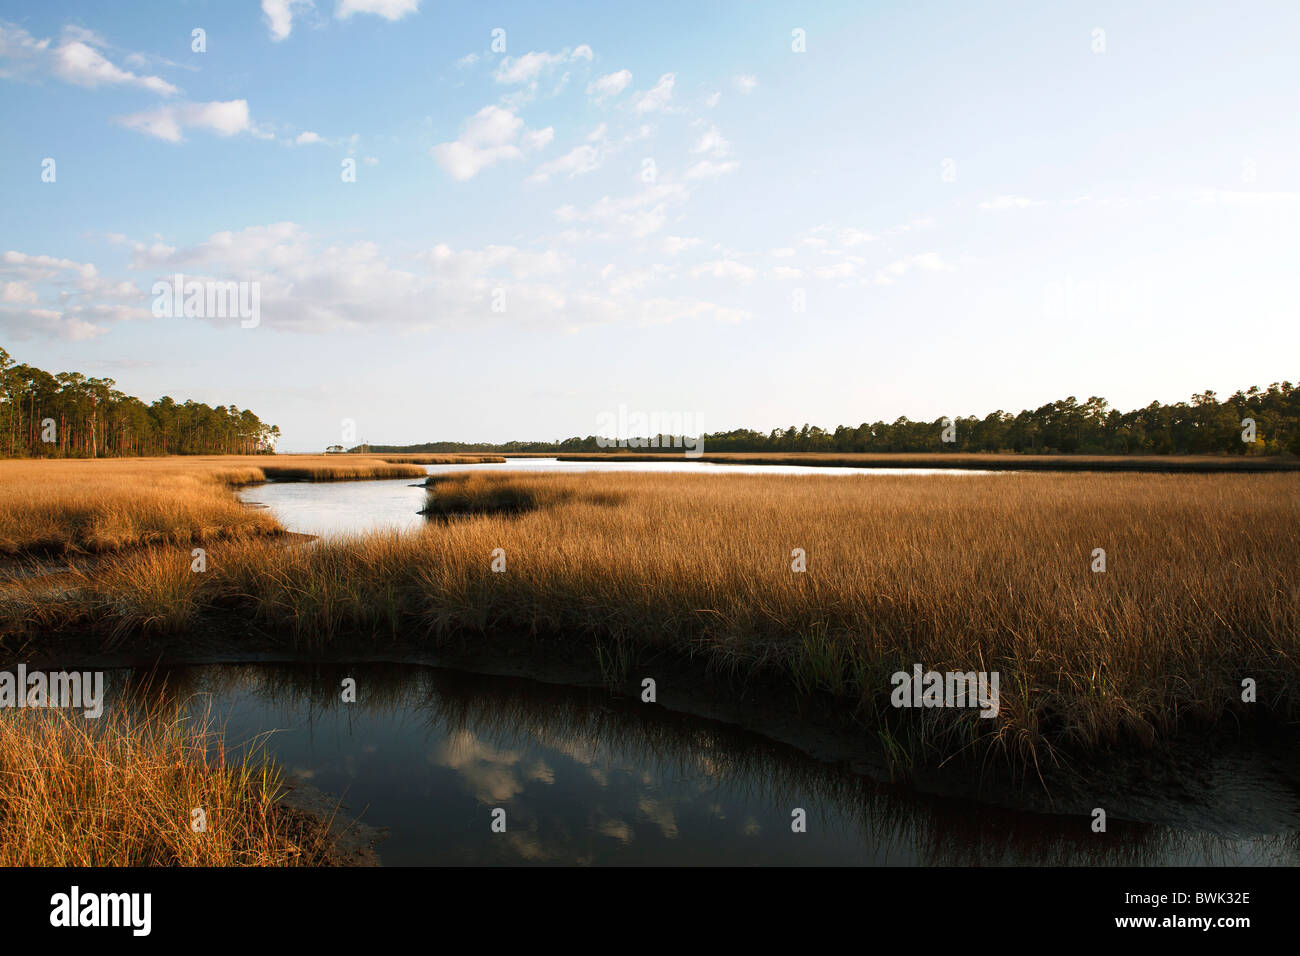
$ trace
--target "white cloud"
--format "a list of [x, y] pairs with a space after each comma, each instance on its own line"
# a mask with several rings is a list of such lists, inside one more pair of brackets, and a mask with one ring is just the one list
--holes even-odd
[[675, 80], [675, 73], [667, 73], [662, 76], [653, 88], [640, 94], [635, 101], [634, 108], [639, 113], [659, 111], [666, 108], [672, 96]]
[[554, 133], [553, 128], [524, 132], [524, 121], [511, 110], [490, 104], [483, 108], [466, 122], [459, 138], [455, 141], [434, 146], [430, 151], [432, 156], [454, 179], [463, 181], [471, 178], [483, 169], [500, 161], [521, 158], [526, 149], [537, 149], [549, 143]]
[[714, 92], [705, 97], [705, 107], [712, 109], [717, 106], [721, 97], [721, 92]]
[[255, 132], [250, 118], [247, 100], [240, 100], [177, 104], [116, 118], [116, 122], [125, 127], [169, 142], [178, 143], [183, 140], [183, 131], [187, 128], [205, 129], [222, 136], [230, 136], [243, 132]]
[[[1113, 198], [1085, 196], [1064, 199], [1046, 200], [1033, 199], [1015, 195], [1002, 195], [978, 204], [980, 209], [994, 211], [1049, 206], [1060, 207], [1093, 206], [1108, 208], [1124, 208], [1132, 201], [1127, 198]], [[1160, 197], [1141, 197], [1135, 201], [1151, 201]]]
[[21, 280], [0, 282], [0, 302], [9, 303], [35, 304], [39, 299], [36, 289], [28, 282]]
[[605, 266], [600, 275], [606, 282], [606, 289], [613, 295], [622, 296], [641, 292], [655, 282], [667, 275], [669, 271], [666, 266], [657, 263], [646, 269], [619, 270], [612, 266]]
[[717, 157], [726, 155], [730, 150], [730, 144], [715, 127], [711, 127], [703, 133], [691, 150], [691, 154], [707, 154]]
[[831, 265], [817, 267], [812, 270], [812, 275], [818, 278], [826, 279], [849, 278], [861, 268], [865, 261], [857, 257], [850, 257]]
[[748, 95], [757, 87], [758, 83], [757, 76], [746, 74], [736, 76], [733, 80], [733, 85], [740, 93]]
[[303, 131], [294, 141], [296, 145], [307, 145], [320, 144], [326, 141], [313, 131]]
[[472, 52], [462, 57], [457, 61], [456, 66], [459, 68], [463, 68], [471, 66], [478, 62], [480, 56], [476, 53]]
[[46, 62], [51, 42], [49, 38], [37, 40], [26, 30], [15, 25], [0, 22], [0, 76], [10, 77], [34, 70]]
[[1252, 207], [1287, 204], [1300, 202], [1300, 192], [1214, 190], [1201, 192], [1194, 197], [1196, 201], [1213, 204], [1227, 204]]
[[[173, 247], [158, 243], [147, 247], [150, 251], [148, 262], [152, 267], [189, 267], [221, 263], [241, 271], [249, 270], [259, 266], [278, 267], [301, 257], [311, 238], [296, 223], [280, 222], [262, 226], [250, 227], [238, 232], [226, 231], [215, 233], [202, 243], [182, 248]], [[146, 247], [144, 243], [132, 242], [132, 246], [138, 253]]]
[[665, 253], [671, 256], [675, 256], [685, 251], [700, 245], [703, 240], [693, 237], [666, 236], [662, 242], [662, 247]]
[[[329, 243], [289, 221], [212, 234], [196, 244], [178, 248], [154, 239], [141, 241], [114, 234], [110, 239], [137, 252], [133, 267], [153, 275], [144, 288], [181, 272], [187, 280], [258, 282], [263, 327], [308, 333], [383, 328], [478, 328], [489, 322], [551, 326], [571, 331], [598, 325], [643, 325], [692, 320], [739, 322], [751, 318], [750, 312], [689, 296], [656, 294], [656, 284], [675, 276], [669, 267], [657, 263], [630, 269], [605, 268], [598, 281], [578, 271], [571, 255], [555, 248], [527, 249], [504, 245], [457, 249], [441, 242], [415, 258], [415, 267], [398, 266], [373, 242]], [[11, 251], [0, 257], [0, 335], [16, 337], [43, 335], [82, 340], [106, 333], [114, 321], [151, 318], [150, 297], [132, 283], [103, 279], [90, 264]], [[607, 200], [595, 215], [614, 219], [635, 207], [667, 201], [675, 190], [655, 190], [624, 200]], [[44, 281], [80, 290], [58, 293], [69, 304], [55, 309], [32, 301], [29, 287]], [[746, 268], [722, 264], [706, 273], [745, 280]], [[491, 306], [499, 289], [506, 295], [507, 312], [496, 314]], [[232, 323], [235, 319], [187, 320]]]
[[991, 200], [979, 202], [979, 209], [998, 211], [1012, 209], [1025, 208], [1043, 204], [1025, 197], [1011, 195], [1003, 195]]
[[838, 236], [839, 242], [843, 245], [852, 247], [857, 245], [875, 241], [877, 237], [867, 232], [851, 227], [840, 229]]
[[135, 241], [128, 242], [125, 237], [121, 237], [121, 241], [127, 243], [132, 248], [132, 257], [129, 263], [129, 268], [136, 270], [145, 270], [167, 261], [176, 252], [176, 248], [161, 242], [147, 243]]
[[189, 278], [258, 282], [262, 325], [296, 331], [319, 331], [362, 327], [379, 323], [418, 324], [428, 318], [423, 313], [436, 309], [436, 281], [431, 274], [392, 267], [373, 242], [325, 245], [293, 222], [282, 222], [213, 234], [201, 243], [153, 256], [150, 264], [159, 279], [167, 279], [177, 271]]
[[[371, 328], [377, 325], [413, 328], [480, 326], [485, 322], [547, 323], [570, 330], [600, 324], [651, 324], [698, 318], [735, 323], [750, 318], [749, 313], [702, 300], [645, 294], [648, 288], [667, 271], [663, 265], [601, 277], [614, 280], [602, 291], [577, 284], [572, 256], [555, 249], [532, 250], [500, 245], [461, 249], [440, 243], [419, 257], [422, 269], [395, 268], [374, 243], [330, 245], [318, 241], [294, 223], [279, 223], [216, 234], [195, 246], [177, 250], [155, 267], [163, 279], [182, 269], [189, 277], [203, 270], [205, 274], [260, 283], [263, 326], [305, 332]], [[492, 301], [497, 289], [505, 292], [507, 309], [503, 314], [492, 313]]]
[[309, 9], [313, 6], [313, 0], [262, 0], [261, 8], [266, 20], [272, 40], [278, 42], [284, 40], [290, 35], [296, 7], [304, 10]]
[[[77, 341], [89, 339], [107, 332], [108, 328], [90, 320], [121, 320], [146, 317], [149, 312], [142, 307], [143, 293], [133, 282], [104, 279], [93, 264], [45, 255], [33, 255], [11, 250], [0, 256], [0, 330], [19, 338], [29, 338], [36, 334]], [[41, 286], [47, 287], [42, 296]]]
[[716, 260], [698, 265], [690, 271], [690, 275], [694, 277], [707, 276], [718, 278], [734, 279], [747, 282], [753, 279], [757, 274], [755, 269], [733, 260]]
[[462, 278], [491, 274], [507, 274], [517, 279], [528, 279], [561, 274], [573, 268], [574, 260], [565, 253], [554, 250], [531, 252], [511, 246], [489, 245], [480, 250], [462, 250], [458, 252], [445, 244], [439, 244], [429, 251], [428, 258], [436, 276]]
[[929, 252], [913, 255], [893, 262], [877, 272], [874, 280], [877, 285], [890, 284], [898, 278], [909, 272], [917, 269], [934, 272], [953, 271], [954, 267], [935, 252]]
[[33, 309], [0, 310], [0, 328], [4, 329], [7, 336], [22, 339], [31, 338], [33, 333], [73, 341], [84, 341], [109, 332], [108, 328], [95, 325], [65, 311], [41, 308]]
[[97, 269], [93, 264], [77, 262], [69, 259], [52, 257], [47, 255], [32, 255], [10, 250], [0, 256], [0, 267], [7, 272], [18, 274], [30, 281], [43, 281], [53, 278], [64, 270], [76, 272], [80, 278], [89, 279], [97, 276]]
[[67, 82], [90, 88], [106, 85], [134, 85], [165, 96], [177, 93], [178, 88], [156, 76], [140, 76], [115, 66], [97, 51], [85, 43], [77, 41], [63, 44], [54, 51], [54, 73]]
[[893, 227], [886, 231], [888, 235], [899, 235], [914, 231], [919, 229], [928, 228], [934, 225], [936, 221], [933, 217], [922, 217], [910, 221], [899, 226]]
[[[47, 73], [67, 83], [91, 89], [103, 86], [134, 86], [164, 96], [173, 95], [180, 91], [176, 86], [157, 76], [137, 74], [114, 64], [104, 55], [110, 44], [94, 32], [72, 25], [63, 28], [60, 41], [57, 45], [47, 38], [38, 40], [23, 28], [10, 24], [0, 23], [0, 76], [15, 76], [25, 73]], [[144, 64], [148, 59], [138, 54], [127, 54], [126, 60], [133, 64]]]
[[782, 266], [777, 266], [770, 269], [767, 277], [780, 280], [789, 279], [798, 279], [803, 278], [804, 272], [796, 267]]
[[631, 82], [633, 77], [630, 71], [625, 68], [616, 72], [604, 75], [589, 83], [586, 89], [587, 94], [599, 103], [607, 99], [618, 95], [626, 89]]
[[335, 16], [340, 19], [347, 19], [357, 13], [375, 14], [390, 21], [395, 21], [409, 14], [418, 12], [420, 0], [338, 0]]
[[554, 127], [546, 127], [539, 130], [528, 130], [521, 136], [521, 143], [528, 151], [539, 150], [550, 144], [554, 138]]
[[665, 183], [648, 187], [640, 193], [625, 197], [613, 198], [606, 196], [582, 210], [565, 205], [554, 211], [560, 222], [589, 222], [609, 227], [617, 234], [641, 238], [654, 233], [666, 223], [668, 205], [687, 199], [688, 191], [682, 185]]
[[689, 167], [684, 176], [691, 180], [714, 179], [733, 172], [739, 165], [737, 161], [715, 162], [708, 160], [703, 160]]
[[[504, 57], [494, 75], [495, 80], [499, 83], [513, 85], [534, 83], [542, 73], [558, 65], [580, 59], [591, 61], [593, 57], [591, 48], [584, 44], [571, 51], [566, 48], [558, 53], [532, 51], [518, 58]], [[561, 83], [567, 82], [567, 73]]]
[[556, 159], [541, 165], [528, 179], [533, 182], [543, 183], [549, 181], [551, 176], [562, 175], [572, 178], [598, 169], [603, 161], [602, 150], [587, 143], [576, 147], [568, 153]]
[[728, 324], [736, 324], [751, 319], [753, 314], [745, 310], [722, 306], [708, 301], [659, 298], [638, 302], [641, 324], [665, 324], [678, 321], [704, 318]]
[[544, 69], [565, 61], [566, 57], [561, 54], [552, 54], [545, 52], [530, 52], [518, 58], [504, 57], [494, 76], [497, 83], [510, 84], [528, 83], [536, 79]]

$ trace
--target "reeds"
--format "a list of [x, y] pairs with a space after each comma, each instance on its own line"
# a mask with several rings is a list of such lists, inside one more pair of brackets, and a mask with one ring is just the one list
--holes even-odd
[[424, 483], [428, 491], [428, 500], [421, 513], [430, 516], [444, 518], [478, 514], [514, 515], [544, 507], [553, 508], [561, 504], [577, 502], [610, 507], [625, 500], [626, 494], [605, 489], [589, 482], [581, 487], [558, 482], [538, 481], [533, 476], [513, 474], [455, 473], [429, 476]]
[[695, 461], [719, 464], [790, 465], [864, 468], [957, 469], [1006, 471], [1109, 471], [1155, 473], [1195, 473], [1300, 472], [1300, 458], [1287, 454], [1274, 456], [1216, 455], [1120, 455], [933, 452], [927, 453], [855, 452], [731, 452], [709, 453], [706, 448], [698, 458], [685, 458], [682, 451], [643, 452], [632, 450], [580, 453], [512, 453], [511, 457], [557, 457], [562, 461], [611, 461], [632, 462]]
[[320, 865], [332, 862], [329, 822], [283, 805], [281, 773], [252, 748], [232, 757], [207, 718], [117, 707], [113, 712], [93, 721], [58, 710], [13, 711], [0, 715], [0, 866], [261, 866]]
[[[44, 633], [68, 621], [123, 641], [135, 633], [179, 631], [211, 607], [236, 608], [309, 648], [341, 647], [536, 633], [590, 648], [624, 677], [647, 650], [736, 675], [774, 677], [798, 694], [836, 700], [845, 719], [862, 721], [910, 762], [995, 752], [1021, 768], [1049, 758], [1057, 748], [1084, 753], [1118, 745], [1150, 746], [1181, 729], [1297, 719], [1300, 698], [1300, 476], [1067, 474], [888, 476], [663, 475], [626, 473], [536, 475], [506, 472], [437, 477], [429, 506], [442, 519], [415, 533], [378, 533], [289, 549], [257, 540], [231, 541], [210, 548], [207, 573], [189, 574], [187, 551], [156, 562], [142, 558], [89, 574], [60, 601], [42, 599], [28, 581], [10, 584], [0, 608], [0, 632]], [[891, 675], [919, 663], [927, 670], [1000, 672], [999, 713], [990, 720], [971, 709], [899, 710], [890, 707]], [[1247, 678], [1257, 685], [1256, 703], [1242, 700]], [[1096, 548], [1106, 551], [1106, 571], [1094, 571]], [[806, 571], [795, 571], [795, 548], [806, 554]], [[504, 557], [504, 572], [493, 571], [494, 555]]]
[[106, 553], [149, 544], [181, 544], [263, 536], [283, 531], [267, 511], [248, 507], [230, 496], [228, 487], [270, 480], [304, 480], [319, 481], [370, 478], [424, 477], [426, 471], [418, 465], [389, 463], [368, 457], [342, 461], [330, 456], [232, 456], [137, 459], [0, 461], [0, 555], [90, 553]]

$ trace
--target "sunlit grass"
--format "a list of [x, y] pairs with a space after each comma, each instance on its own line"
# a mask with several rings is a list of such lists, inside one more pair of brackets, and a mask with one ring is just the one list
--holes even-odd
[[425, 469], [413, 464], [397, 464], [367, 457], [309, 456], [199, 456], [142, 459], [60, 460], [0, 460], [0, 554], [42, 553], [111, 552], [147, 544], [184, 544], [273, 534], [282, 530], [269, 512], [245, 506], [229, 493], [229, 487], [273, 479], [325, 481], [370, 478], [424, 477]]
[[0, 717], [0, 866], [263, 866], [316, 865], [331, 862], [328, 822], [282, 805], [284, 790], [279, 770], [263, 761], [257, 751], [245, 749], [237, 756], [227, 754], [223, 738], [205, 719], [119, 708], [94, 721], [59, 710], [11, 711]]
[[[1300, 476], [1057, 474], [852, 477], [603, 473], [539, 475], [507, 472], [438, 477], [430, 487], [430, 505], [443, 519], [420, 531], [331, 539], [295, 549], [253, 539], [215, 544], [206, 573], [188, 575], [188, 552], [91, 574], [65, 600], [41, 602], [31, 585], [12, 585], [0, 616], [0, 629], [41, 634], [69, 620], [124, 640], [134, 633], [185, 629], [187, 620], [215, 606], [239, 609], [306, 648], [335, 648], [396, 641], [436, 643], [451, 638], [489, 642], [499, 634], [543, 634], [589, 648], [615, 672], [626, 673], [637, 652], [660, 651], [732, 674], [774, 674], [795, 692], [839, 701], [843, 717], [888, 728], [888, 739], [914, 759], [995, 752], [1019, 767], [1048, 759], [1055, 750], [1094, 751], [1113, 745], [1151, 745], [1186, 727], [1236, 726], [1264, 714], [1290, 721], [1300, 708]], [[897, 711], [889, 705], [890, 675], [918, 663], [932, 670], [1000, 672], [999, 715], [985, 720], [974, 710]], [[1242, 703], [1242, 680], [1258, 682], [1258, 703]], [[1091, 571], [1095, 548], [1106, 549], [1107, 571]], [[805, 573], [790, 569], [796, 547], [808, 555]], [[504, 574], [490, 570], [498, 547], [507, 560]]]
[[512, 453], [512, 457], [557, 457], [562, 461], [696, 461], [717, 463], [852, 467], [868, 468], [951, 469], [1033, 471], [1094, 471], [1196, 473], [1300, 471], [1300, 459], [1293, 455], [1140, 455], [1042, 454], [974, 452], [710, 452], [706, 444], [696, 459], [687, 459], [682, 451], [648, 452], [635, 449], [574, 453]]

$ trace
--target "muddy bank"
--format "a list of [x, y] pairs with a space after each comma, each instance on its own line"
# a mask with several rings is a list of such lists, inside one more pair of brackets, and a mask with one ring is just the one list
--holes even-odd
[[390, 835], [386, 829], [369, 826], [351, 817], [350, 808], [300, 778], [290, 776], [285, 781], [285, 791], [279, 803], [287, 812], [304, 815], [310, 826], [325, 830], [331, 865], [344, 866], [375, 867], [382, 865], [378, 848]]

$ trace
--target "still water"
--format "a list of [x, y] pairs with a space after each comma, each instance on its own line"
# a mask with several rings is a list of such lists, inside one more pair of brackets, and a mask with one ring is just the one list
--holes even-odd
[[[1033, 815], [922, 795], [876, 782], [742, 730], [598, 691], [412, 665], [199, 665], [160, 673], [117, 671], [109, 675], [110, 694], [132, 681], [145, 682], [196, 711], [209, 710], [225, 728], [227, 744], [258, 741], [294, 776], [343, 801], [351, 816], [391, 834], [377, 849], [384, 865], [479, 864], [673, 864], [896, 865], [1045, 864], [1066, 865], [1293, 864], [1300, 859], [1294, 835], [1238, 840], [1112, 819], [1106, 835], [1091, 834], [1086, 817]], [[356, 679], [357, 703], [339, 701], [344, 677]], [[506, 832], [493, 833], [490, 824], [494, 809], [505, 810]], [[806, 833], [792, 831], [793, 812], [806, 811]]]

